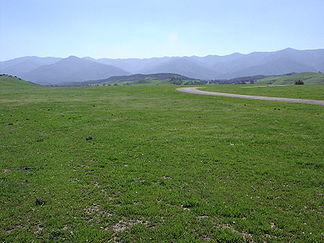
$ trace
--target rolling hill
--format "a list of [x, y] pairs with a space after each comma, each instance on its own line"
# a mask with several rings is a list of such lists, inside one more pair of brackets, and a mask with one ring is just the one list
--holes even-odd
[[260, 84], [264, 84], [283, 85], [291, 85], [295, 83], [295, 82], [299, 80], [303, 81], [305, 85], [314, 84], [324, 84], [324, 73], [304, 72], [305, 73], [300, 73], [285, 75], [282, 76], [270, 77], [258, 80], [256, 83]]
[[9, 90], [13, 90], [22, 89], [33, 87], [36, 85], [32, 83], [24, 80], [23, 80], [20, 78], [14, 76], [8, 75], [0, 75], [0, 84], [1, 88], [0, 90], [5, 90], [5, 89]]
[[166, 84], [203, 84], [206, 82], [200, 80], [187, 77], [182, 75], [171, 73], [159, 73], [155, 74], [138, 74], [119, 76], [113, 76], [107, 79], [96, 80], [92, 80], [83, 82], [73, 83], [65, 83], [59, 85], [61, 86], [101, 86], [124, 85], [145, 85], [149, 84], [153, 85]]

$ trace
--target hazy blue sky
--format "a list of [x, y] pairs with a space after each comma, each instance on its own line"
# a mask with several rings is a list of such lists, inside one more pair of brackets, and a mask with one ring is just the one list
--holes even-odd
[[222, 55], [237, 52], [246, 53], [254, 51], [270, 51], [290, 47], [298, 49], [309, 49], [324, 48], [324, 0], [0, 0], [0, 60], [29, 55], [66, 57], [70, 55], [98, 57], [137, 57], [199, 55], [217, 54]]

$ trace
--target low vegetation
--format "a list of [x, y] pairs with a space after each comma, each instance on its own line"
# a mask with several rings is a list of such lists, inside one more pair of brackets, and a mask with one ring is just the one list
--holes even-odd
[[304, 85], [304, 82], [301, 80], [297, 80], [297, 82], [296, 80], [294, 84], [297, 85]]
[[[197, 242], [206, 241], [231, 242], [321, 242], [323, 238], [323, 206], [324, 106], [194, 95], [175, 91], [175, 86], [75, 87], [41, 87], [3, 75], [0, 79], [0, 166], [0, 202], [0, 242], [86, 242], [122, 241], [127, 242]], [[268, 87], [270, 94], [291, 94], [293, 90], [298, 90], [300, 96], [311, 98], [323, 97], [308, 86]], [[230, 89], [263, 94], [265, 88], [244, 89], [238, 85], [222, 86], [214, 86], [222, 90]]]

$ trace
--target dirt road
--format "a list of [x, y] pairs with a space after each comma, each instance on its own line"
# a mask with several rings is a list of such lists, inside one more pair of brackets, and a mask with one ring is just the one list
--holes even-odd
[[313, 104], [320, 105], [324, 105], [324, 100], [320, 100], [302, 99], [285, 98], [275, 97], [255, 96], [249, 95], [245, 95], [226, 93], [216, 92], [204, 91], [200, 90], [196, 87], [188, 87], [186, 88], [178, 88], [175, 90], [182, 92], [197, 94], [205, 95], [220, 96], [230, 97], [243, 98], [251, 99], [264, 100], [279, 101], [296, 103]]

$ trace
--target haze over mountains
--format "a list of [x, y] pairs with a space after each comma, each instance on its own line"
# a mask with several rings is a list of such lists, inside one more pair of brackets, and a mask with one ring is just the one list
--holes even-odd
[[100, 79], [112, 76], [125, 75], [129, 73], [117, 67], [100, 63], [93, 61], [79, 58], [74, 56], [69, 57], [61, 60], [49, 65], [43, 65], [23, 75], [27, 80], [39, 83], [45, 82], [51, 84], [55, 84], [59, 82], [76, 82], [89, 80], [94, 79]]
[[201, 57], [194, 56], [190, 57], [169, 57], [138, 59], [139, 58], [119, 59], [111, 59], [107, 58], [95, 59], [90, 57], [80, 58], [73, 56], [67, 58], [41, 57], [23, 57], [1, 62], [0, 63], [0, 73], [15, 75], [27, 80], [40, 84], [55, 84], [88, 81], [108, 78], [112, 76], [127, 75], [140, 73], [144, 74], [159, 73], [174, 73], [198, 79], [226, 79], [244, 76], [261, 75], [276, 75], [294, 72], [324, 72], [324, 49], [310, 50], [297, 50], [288, 48], [283, 50], [272, 52], [255, 52], [248, 54], [244, 54], [236, 53], [224, 56], [212, 55]]

